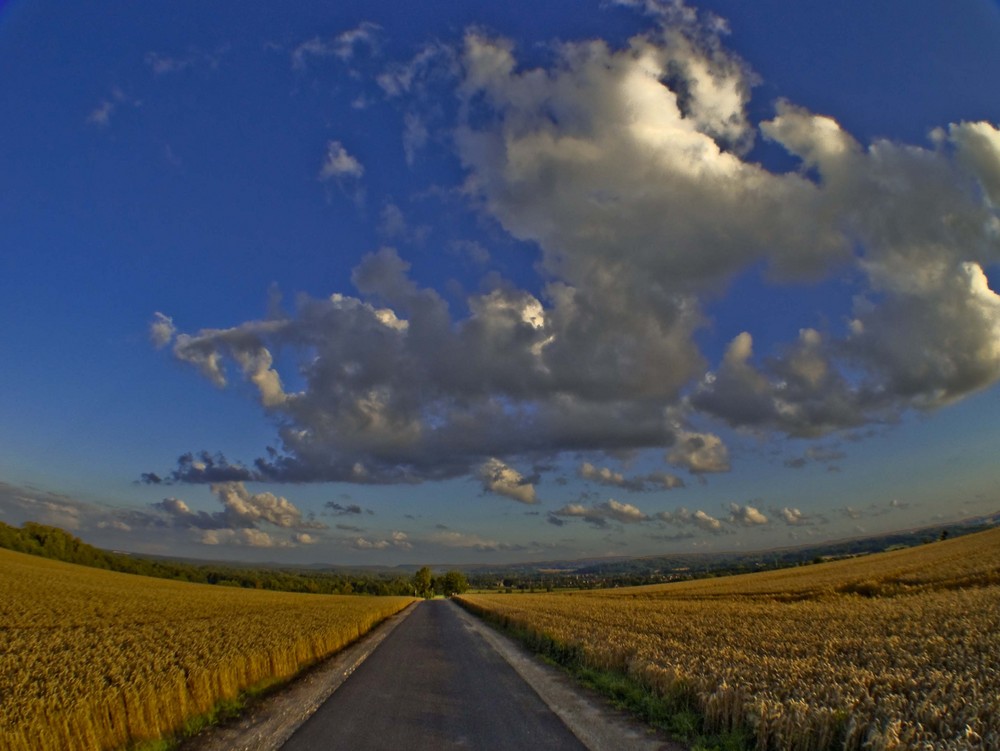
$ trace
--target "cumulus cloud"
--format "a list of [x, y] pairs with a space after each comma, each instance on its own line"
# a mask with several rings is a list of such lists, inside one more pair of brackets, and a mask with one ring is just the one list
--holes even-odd
[[807, 515], [797, 508], [784, 507], [776, 511], [772, 508], [772, 513], [775, 513], [787, 526], [808, 526], [825, 521], [822, 517], [817, 516]]
[[[26, 487], [0, 481], [0, 515], [7, 524], [16, 525], [29, 521], [50, 525], [91, 537], [97, 532], [128, 534], [132, 540], [138, 540], [144, 534], [162, 535], [167, 525], [161, 515], [134, 508], [116, 508], [83, 501], [64, 494], [55, 493], [30, 486]], [[103, 535], [97, 535], [100, 540], [120, 539], [117, 535], [113, 538]]]
[[[201, 543], [212, 545], [244, 545], [256, 547], [288, 546], [296, 544], [311, 544], [317, 538], [310, 532], [325, 529], [326, 525], [305, 517], [297, 507], [285, 498], [269, 492], [251, 493], [242, 482], [225, 482], [211, 485], [210, 489], [224, 509], [217, 512], [195, 511], [182, 499], [169, 497], [151, 505], [153, 509], [169, 519], [173, 526], [183, 529], [200, 530], [198, 538]], [[261, 524], [293, 533], [276, 537], [261, 528]]]
[[583, 462], [578, 470], [578, 474], [582, 478], [603, 485], [622, 488], [634, 492], [643, 492], [653, 490], [668, 490], [684, 487], [685, 483], [681, 478], [673, 474], [658, 472], [639, 476], [627, 477], [622, 473], [613, 471], [606, 467], [598, 467], [588, 462]]
[[726, 531], [721, 520], [714, 517], [702, 510], [691, 511], [686, 508], [682, 507], [676, 510], [660, 512], [655, 515], [655, 519], [670, 525], [679, 527], [690, 526], [712, 534], [721, 534]]
[[534, 504], [538, 502], [535, 493], [534, 485], [517, 471], [496, 458], [492, 458], [479, 468], [479, 476], [482, 482], [484, 491], [501, 495], [526, 504]]
[[[513, 43], [471, 30], [459, 46], [427, 45], [409, 63], [385, 67], [377, 83], [413, 115], [405, 125], [411, 158], [424, 140], [423, 100], [431, 82], [451, 86], [459, 104], [452, 140], [465, 173], [462, 194], [510, 235], [537, 247], [540, 282], [528, 290], [500, 280], [453, 310], [439, 292], [413, 281], [408, 263], [389, 247], [364, 257], [351, 276], [356, 293], [299, 299], [295, 313], [218, 330], [150, 335], [221, 388], [234, 372], [254, 386], [263, 409], [279, 426], [279, 448], [247, 465], [191, 457], [169, 475], [174, 481], [261, 480], [399, 483], [475, 475], [486, 490], [530, 504], [535, 487], [509, 465], [577, 452], [591, 457], [654, 449], [671, 464], [700, 476], [730, 470], [730, 452], [720, 436], [696, 427], [711, 417], [738, 429], [810, 438], [895, 417], [905, 409], [937, 409], [1000, 381], [1000, 302], [984, 270], [996, 261], [1000, 234], [1000, 130], [988, 123], [956, 123], [935, 129], [928, 144], [860, 143], [833, 118], [781, 100], [770, 119], [754, 124], [746, 109], [756, 77], [724, 44], [725, 23], [684, 7], [683, 3], [631, 2], [651, 15], [653, 27], [617, 48], [601, 40], [553, 44], [551, 62], [535, 69], [522, 64]], [[752, 329], [737, 334], [718, 363], [708, 361], [697, 342], [708, 326], [707, 301], [725, 293], [734, 277], [762, 270], [773, 285], [812, 283], [835, 275], [855, 285], [849, 319], [823, 327], [802, 320], [797, 337], [761, 351]], [[365, 168], [338, 140], [329, 142], [321, 179], [358, 180]], [[800, 169], [776, 172], [744, 155], [760, 137], [787, 151]], [[630, 478], [594, 464], [589, 479], [612, 487], [653, 487], [652, 478]], [[274, 363], [296, 359], [303, 389], [290, 394]], [[707, 530], [720, 521], [706, 514], [697, 521]]]
[[732, 524], [743, 527], [750, 527], [769, 524], [769, 519], [756, 508], [749, 504], [741, 505], [734, 502], [729, 504], [728, 508], [729, 514], [728, 521]]
[[344, 177], [359, 178], [364, 174], [364, 167], [357, 158], [349, 154], [341, 142], [336, 140], [332, 140], [327, 143], [326, 155], [319, 173], [319, 179], [324, 181], [333, 178], [340, 178]]
[[673, 447], [669, 450], [666, 457], [669, 462], [686, 468], [693, 474], [699, 474], [725, 472], [730, 470], [729, 454], [728, 449], [719, 437], [713, 434], [692, 432], [678, 429]]
[[199, 541], [205, 545], [229, 545], [268, 548], [278, 546], [274, 538], [266, 532], [255, 528], [242, 528], [238, 529], [214, 529], [204, 530], [199, 536]]
[[410, 550], [413, 546], [405, 532], [397, 531], [393, 531], [388, 538], [378, 539], [370, 539], [363, 537], [357, 537], [353, 538], [348, 541], [349, 546], [356, 550], [374, 550], [378, 551], [392, 549]]
[[649, 516], [633, 505], [619, 502], [612, 498], [605, 502], [590, 506], [575, 503], [565, 505], [549, 514], [549, 521], [561, 526], [560, 522], [565, 518], [579, 518], [597, 527], [604, 527], [611, 521], [627, 524], [645, 522], [651, 520]]

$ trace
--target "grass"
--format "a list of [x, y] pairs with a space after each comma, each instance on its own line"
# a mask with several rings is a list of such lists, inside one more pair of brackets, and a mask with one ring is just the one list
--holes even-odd
[[696, 696], [690, 690], [676, 689], [666, 696], [658, 695], [640, 682], [619, 671], [600, 669], [587, 665], [580, 648], [565, 644], [541, 632], [513, 624], [486, 611], [473, 607], [466, 601], [456, 598], [460, 605], [513, 638], [546, 663], [564, 670], [578, 682], [605, 697], [613, 707], [626, 711], [652, 727], [665, 732], [672, 738], [690, 745], [692, 751], [747, 751], [752, 748], [752, 734], [747, 728], [725, 733], [707, 733], [703, 731], [704, 719], [697, 710]]
[[466, 608], [515, 632], [526, 645], [564, 667], [640, 717], [701, 749], [794, 749], [798, 751], [876, 751], [931, 748], [952, 751], [1000, 746], [1000, 528], [923, 546], [794, 569], [606, 591], [509, 596], [476, 594], [463, 599]]

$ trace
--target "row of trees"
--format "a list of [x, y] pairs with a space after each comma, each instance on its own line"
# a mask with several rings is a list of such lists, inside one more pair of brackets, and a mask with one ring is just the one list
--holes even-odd
[[321, 594], [399, 595], [428, 597], [437, 594], [449, 595], [466, 591], [469, 583], [461, 572], [454, 571], [435, 577], [429, 568], [424, 567], [411, 577], [404, 574], [384, 575], [291, 569], [266, 569], [218, 564], [193, 564], [176, 561], [156, 560], [106, 551], [92, 546], [59, 528], [28, 521], [19, 528], [0, 522], [0, 547], [16, 551], [87, 566], [153, 577], [224, 586]]
[[413, 594], [419, 597], [431, 597], [437, 595], [449, 596], [466, 592], [470, 586], [466, 576], [458, 570], [450, 570], [441, 576], [435, 577], [430, 567], [424, 566], [415, 573], [412, 578]]

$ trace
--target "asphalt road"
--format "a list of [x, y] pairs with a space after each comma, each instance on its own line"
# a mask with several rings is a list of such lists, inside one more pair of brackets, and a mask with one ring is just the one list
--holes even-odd
[[434, 600], [421, 603], [282, 747], [282, 751], [374, 751], [468, 749], [479, 751], [518, 751], [540, 749], [555, 751], [583, 751], [587, 750], [504, 659], [461, 619], [457, 605], [448, 601]]

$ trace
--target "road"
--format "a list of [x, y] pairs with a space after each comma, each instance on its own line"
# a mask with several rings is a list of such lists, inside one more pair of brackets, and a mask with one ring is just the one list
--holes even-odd
[[530, 748], [550, 751], [587, 751], [585, 747], [502, 657], [465, 623], [453, 602], [434, 599], [420, 604], [342, 685], [282, 746], [282, 751], [358, 751], [472, 749], [479, 751], [522, 751]]

